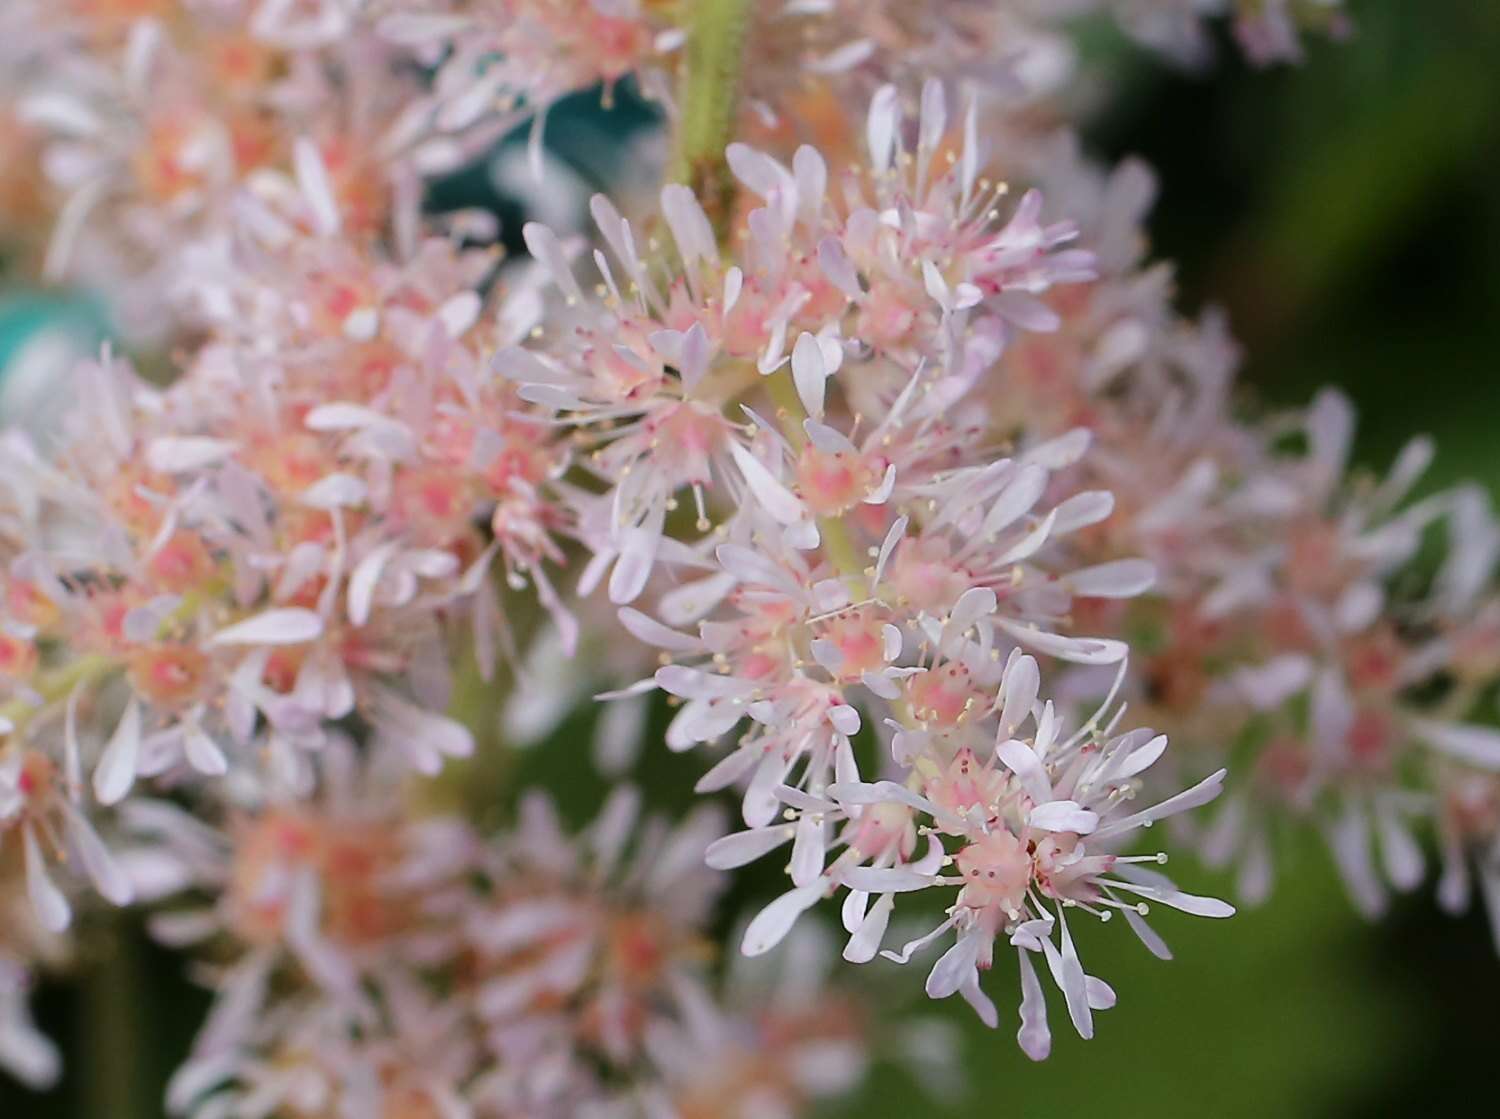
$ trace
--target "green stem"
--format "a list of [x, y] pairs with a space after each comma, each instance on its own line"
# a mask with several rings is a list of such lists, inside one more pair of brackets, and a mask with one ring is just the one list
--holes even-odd
[[806, 436], [802, 425], [806, 414], [787, 365], [765, 377], [765, 386], [768, 394], [776, 408], [776, 418], [792, 448], [800, 453], [806, 444]]
[[[866, 565], [842, 518], [820, 517], [817, 522], [825, 554], [857, 595], [862, 589]], [[806, 444], [806, 436], [802, 426], [806, 413], [787, 366], [765, 378], [767, 392], [777, 409], [776, 416], [784, 434], [795, 450], [800, 452]]]
[[669, 179], [691, 187], [723, 240], [734, 209], [734, 184], [723, 153], [735, 134], [746, 32], [755, 6], [753, 0], [687, 0], [688, 36], [678, 89], [679, 121], [673, 158], [669, 170]]
[[[843, 578], [856, 598], [865, 592], [866, 565], [842, 518], [820, 517], [817, 521], [823, 553]], [[802, 426], [806, 413], [787, 366], [766, 377], [767, 392], [777, 407], [776, 417], [786, 437], [799, 452], [806, 443], [806, 436]], [[901, 722], [908, 727], [918, 726], [918, 722], [906, 700], [891, 700], [891, 708]], [[914, 788], [920, 784], [921, 776], [914, 771], [910, 779]]]
[[84, 1063], [82, 1114], [93, 1119], [144, 1119], [153, 1111], [149, 1075], [139, 1041], [147, 1031], [142, 1012], [149, 994], [143, 988], [141, 949], [138, 928], [125, 919], [114, 918], [100, 931], [100, 955], [84, 978], [80, 1052]]
[[862, 559], [843, 521], [835, 518], [819, 518], [818, 525], [825, 552], [833, 564], [854, 587], [862, 586], [866, 564]]
[[[755, 0], [687, 0], [690, 28], [679, 86], [679, 125], [668, 179], [687, 184], [695, 193], [723, 243], [727, 238], [734, 202], [734, 182], [724, 153], [735, 134], [746, 37]], [[863, 587], [866, 565], [842, 518], [817, 519], [824, 553], [857, 595]], [[765, 378], [767, 392], [776, 406], [778, 420], [792, 447], [800, 452], [807, 440], [801, 424], [807, 416], [788, 370], [784, 368]], [[912, 723], [904, 702], [896, 706], [905, 722]]]
[[[754, 0], [695, 0], [679, 93], [680, 122], [670, 176], [692, 187], [723, 241], [733, 206], [734, 187], [724, 151], [734, 136], [745, 40]], [[788, 371], [783, 369], [765, 379], [767, 390], [777, 407], [784, 433], [799, 452], [806, 442], [801, 423], [806, 416]], [[827, 553], [841, 573], [857, 585], [865, 567], [842, 521], [826, 518], [819, 521]], [[737, 394], [741, 383], [734, 383], [730, 399]], [[755, 383], [753, 373], [746, 385]]]
[[18, 736], [33, 717], [50, 703], [63, 699], [80, 683], [96, 680], [117, 668], [117, 662], [112, 658], [97, 654], [89, 654], [70, 663], [40, 674], [31, 684], [31, 690], [42, 698], [39, 705], [25, 698], [17, 698], [0, 705], [0, 718], [10, 723], [13, 729], [11, 733]]
[[408, 806], [420, 816], [456, 815], [485, 824], [491, 823], [518, 760], [514, 750], [507, 747], [501, 732], [499, 718], [515, 686], [509, 668], [499, 667], [494, 678], [484, 678], [472, 647], [467, 645], [458, 657], [448, 715], [469, 729], [474, 739], [474, 753], [466, 758], [449, 760], [438, 775], [416, 779], [408, 787]]

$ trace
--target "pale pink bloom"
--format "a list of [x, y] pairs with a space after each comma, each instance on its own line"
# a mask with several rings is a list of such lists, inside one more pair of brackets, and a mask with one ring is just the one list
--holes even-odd
[[[59, 933], [70, 925], [73, 907], [68, 898], [69, 887], [81, 876], [114, 905], [126, 905], [134, 898], [130, 881], [88, 818], [80, 782], [78, 754], [72, 752], [58, 762], [41, 749], [25, 748], [21, 742], [6, 741], [6, 752], [0, 759], [0, 842], [21, 857], [26, 891], [35, 920], [42, 928]], [[64, 886], [59, 885], [53, 874], [66, 867]], [[0, 735], [8, 730], [0, 720]]]
[[282, 201], [300, 189], [311, 204], [296, 219], [325, 233], [344, 227], [362, 236], [383, 230], [422, 176], [450, 170], [487, 146], [494, 133], [432, 137], [422, 124], [420, 83], [399, 65], [405, 56], [378, 37], [344, 0], [170, 6], [163, 11], [84, 11], [76, 26], [49, 10], [37, 10], [27, 36], [56, 32], [20, 99], [19, 114], [47, 139], [42, 163], [58, 194], [47, 272], [108, 289], [124, 326], [146, 337], [168, 336], [182, 315], [182, 261], [217, 243], [245, 204]]
[[340, 1007], [306, 994], [289, 999], [254, 1020], [235, 1048], [199, 1056], [180, 1068], [169, 1085], [166, 1103], [171, 1114], [201, 1119], [260, 1115], [269, 1107], [305, 1112], [357, 1115], [439, 1115], [447, 1119], [468, 1119], [477, 1114], [466, 1099], [466, 1088], [479, 1066], [479, 1052], [471, 1026], [459, 1007], [434, 998], [417, 976], [391, 968], [376, 979], [381, 1009], [379, 1020], [355, 1022]]
[[531, 583], [570, 642], [577, 625], [541, 566], [564, 558], [553, 536], [569, 518], [542, 490], [567, 462], [549, 429], [486, 372], [482, 352], [528, 331], [533, 300], [523, 285], [488, 316], [473, 288], [493, 266], [493, 257], [439, 239], [420, 243], [399, 263], [316, 235], [250, 226], [228, 269], [198, 289], [220, 332], [170, 389], [149, 387], [109, 356], [79, 370], [83, 394], [52, 462], [13, 442], [19, 539], [14, 628], [69, 636], [72, 654], [106, 659], [106, 679], [124, 676], [135, 699], [106, 708], [92, 787], [104, 804], [122, 800], [138, 777], [220, 776], [247, 759], [251, 740], [264, 742], [263, 760], [285, 781], [308, 780], [306, 752], [322, 743], [324, 726], [359, 709], [377, 726], [376, 749], [397, 749], [424, 773], [471, 749], [469, 733], [441, 714], [450, 689], [445, 643], [449, 625], [466, 624], [484, 670], [490, 671], [503, 624], [489, 570], [502, 565], [512, 586]]
[[[257, 790], [258, 801], [243, 809], [227, 808], [221, 830], [168, 803], [137, 798], [121, 810], [134, 841], [126, 854], [132, 875], [148, 899], [159, 903], [187, 890], [207, 894], [207, 907], [168, 906], [153, 915], [152, 932], [165, 943], [181, 948], [219, 940], [233, 949], [210, 973], [216, 999], [187, 1063], [179, 1071], [168, 1097], [174, 1111], [193, 1115], [197, 1097], [224, 1079], [249, 1080], [253, 1089], [305, 1100], [308, 1093], [355, 1091], [358, 1083], [329, 1088], [339, 1073], [321, 1060], [345, 1060], [334, 1039], [350, 1029], [425, 1028], [419, 1020], [405, 1021], [408, 1009], [439, 1029], [454, 1018], [422, 1011], [423, 993], [400, 970], [430, 952], [434, 915], [423, 911], [427, 899], [441, 899], [472, 857], [450, 832], [444, 837], [445, 857], [434, 859], [433, 838], [420, 822], [403, 817], [395, 768], [361, 759], [349, 743], [332, 738], [319, 754], [318, 792], [309, 799], [273, 785]], [[307, 1054], [312, 1065], [280, 1066], [275, 1057], [299, 1043], [299, 1023], [308, 1013], [339, 1029]], [[453, 1085], [436, 1063], [423, 1072], [412, 1068], [412, 1091], [448, 1091]]]
[[[62, 1053], [33, 1020], [29, 1003], [34, 989], [43, 978], [60, 972], [72, 962], [75, 947], [70, 936], [48, 930], [27, 894], [25, 860], [8, 851], [3, 893], [0, 897], [0, 1075], [9, 1076], [35, 1092], [54, 1086], [62, 1071]], [[0, 821], [0, 848], [7, 847], [12, 837], [6, 823]]]
[[648, 1038], [655, 1074], [639, 1091], [643, 1114], [664, 1119], [703, 1110], [739, 1119], [768, 1114], [801, 1114], [821, 1101], [837, 1099], [856, 1088], [875, 1058], [916, 1065], [920, 1029], [876, 1020], [856, 991], [836, 982], [829, 972], [833, 954], [818, 929], [804, 928], [766, 959], [733, 958], [717, 1001], [685, 1000], [680, 1019], [658, 1023]]
[[[1438, 903], [1450, 913], [1459, 913], [1468, 908], [1476, 879], [1497, 948], [1500, 952], [1500, 779], [1491, 765], [1486, 773], [1462, 766], [1445, 766], [1438, 778], [1439, 805], [1437, 815], [1442, 871], [1437, 887]], [[1493, 751], [1500, 743], [1493, 730], [1473, 728], [1471, 734], [1484, 740]]]
[[[869, 113], [871, 196], [852, 178], [842, 200], [830, 193], [827, 165], [812, 147], [799, 148], [790, 168], [740, 143], [726, 151], [731, 170], [763, 203], [743, 219], [743, 249], [726, 262], [702, 207], [680, 185], [663, 188], [660, 205], [676, 250], [676, 260], [643, 257], [631, 225], [601, 196], [591, 208], [615, 261], [595, 251], [601, 282], [596, 300], [573, 277], [573, 247], [539, 224], [526, 227], [527, 246], [556, 283], [577, 326], [550, 347], [502, 352], [496, 368], [520, 382], [522, 398], [565, 414], [589, 452], [585, 461], [609, 488], [610, 524], [584, 533], [596, 557], [583, 582], [589, 588], [610, 568], [610, 599], [630, 603], [643, 591], [662, 551], [666, 521], [682, 490], [692, 490], [699, 533], [712, 527], [718, 492], [742, 483], [796, 543], [814, 546], [813, 518], [887, 503], [904, 472], [948, 468], [963, 460], [974, 430], [947, 420], [946, 411], [996, 357], [1013, 329], [1047, 329], [1056, 323], [1035, 294], [1093, 275], [1089, 254], [1057, 249], [1072, 237], [1071, 225], [1039, 221], [1040, 198], [1028, 195], [1003, 227], [976, 186], [977, 151], [971, 111], [964, 155], [953, 167], [933, 161], [947, 122], [941, 87], [928, 83], [913, 172], [908, 173], [893, 89], [879, 91]], [[759, 417], [775, 406], [750, 411], [751, 428], [740, 430], [723, 412], [786, 366], [809, 418], [791, 447]], [[795, 493], [768, 455], [797, 458]], [[862, 414], [885, 417], [857, 440], [853, 433]], [[856, 418], [846, 433], [832, 421], [847, 408]]]
[[1127, 32], [1144, 44], [1188, 64], [1199, 64], [1211, 56], [1211, 44], [1204, 25], [1207, 19], [1229, 17], [1240, 46], [1248, 58], [1257, 65], [1302, 61], [1301, 33], [1310, 32], [1341, 39], [1349, 33], [1352, 25], [1341, 0], [1315, 0], [1306, 4], [1290, 0], [1085, 0], [1084, 6], [1110, 11]]
[[619, 80], [634, 75], [650, 93], [663, 93], [668, 79], [662, 69], [685, 38], [684, 32], [645, 0], [433, 0], [397, 4], [384, 0], [372, 5], [382, 36], [415, 51], [429, 63], [440, 63], [425, 107], [428, 127], [440, 135], [495, 115], [506, 127], [533, 115], [543, 119], [551, 104], [563, 95], [603, 83], [606, 97]]
[[524, 800], [516, 829], [489, 845], [478, 868], [494, 883], [492, 895], [477, 902], [464, 920], [465, 949], [477, 964], [472, 995], [475, 1012], [484, 1024], [489, 1045], [512, 1089], [528, 1095], [541, 1090], [548, 1061], [603, 1061], [623, 1072], [639, 1065], [645, 1041], [658, 1022], [676, 1015], [681, 1001], [708, 1001], [696, 946], [722, 880], [702, 867], [702, 851], [721, 830], [717, 811], [700, 810], [670, 830], [661, 819], [639, 818], [639, 793], [625, 786], [611, 795], [592, 824], [575, 838], [564, 834], [546, 797], [536, 793]]
[[[1385, 911], [1389, 889], [1412, 890], [1422, 881], [1425, 859], [1412, 825], [1433, 813], [1435, 782], [1452, 761], [1492, 769], [1500, 760], [1485, 730], [1460, 723], [1474, 696], [1462, 685], [1435, 712], [1415, 694], [1453, 672], [1465, 647], [1486, 662], [1482, 622], [1471, 645], [1447, 632], [1441, 616], [1478, 594], [1494, 564], [1493, 525], [1472, 492], [1456, 491], [1408, 504], [1403, 500], [1432, 453], [1425, 441], [1413, 441], [1378, 485], [1346, 476], [1353, 417], [1343, 398], [1325, 392], [1307, 410], [1270, 427], [1260, 469], [1225, 492], [1218, 481], [1204, 491], [1220, 525], [1199, 521], [1223, 551], [1218, 570], [1179, 568], [1176, 591], [1193, 619], [1172, 632], [1185, 648], [1162, 652], [1157, 687], [1172, 704], [1211, 704], [1217, 718], [1193, 730], [1253, 744], [1256, 764], [1194, 843], [1212, 865], [1238, 861], [1240, 896], [1255, 902], [1269, 894], [1273, 875], [1270, 834], [1288, 816], [1310, 822], [1323, 833], [1355, 905], [1370, 916]], [[1428, 528], [1442, 521], [1449, 530], [1449, 550], [1430, 599], [1413, 598], [1402, 584]], [[1268, 444], [1292, 431], [1307, 440], [1301, 457], [1276, 453]], [[1211, 676], [1192, 663], [1205, 655], [1223, 659]], [[1212, 767], [1223, 750], [1209, 747], [1194, 768]]]
[[28, 1004], [32, 975], [24, 966], [0, 953], [0, 1068], [30, 1089], [40, 1091], [55, 1084], [61, 1073], [61, 1054], [52, 1041], [38, 1029], [32, 1018]]
[[[978, 733], [1003, 675], [1002, 654], [1018, 643], [1085, 664], [1121, 662], [1126, 647], [1114, 639], [1075, 638], [1054, 631], [1075, 596], [1112, 598], [1136, 595], [1150, 582], [1150, 566], [1126, 561], [1054, 576], [1035, 571], [1034, 560], [1055, 530], [1060, 537], [1089, 522], [1068, 508], [1032, 513], [1047, 486], [1048, 468], [1070, 463], [1088, 440], [1069, 437], [1035, 449], [1027, 460], [946, 472], [929, 485], [894, 491], [923, 512], [915, 536], [908, 516], [897, 517], [870, 553], [874, 562], [857, 576], [841, 571], [819, 552], [819, 528], [801, 531], [800, 501], [813, 506], [805, 474], [794, 495], [766, 465], [750, 475], [749, 494], [714, 553], [709, 573], [661, 596], [662, 623], [630, 608], [620, 616], [629, 632], [682, 661], [657, 670], [656, 684], [686, 702], [668, 732], [668, 745], [678, 749], [719, 738], [748, 716], [753, 725], [736, 749], [698, 783], [701, 791], [745, 783], [744, 816], [751, 826], [766, 826], [776, 811], [778, 784], [815, 792], [831, 780], [849, 781], [856, 772], [849, 740], [862, 724], [861, 711], [908, 710], [893, 744], [899, 762], [939, 742], [954, 750]], [[832, 437], [809, 419], [809, 447]], [[697, 625], [696, 636], [673, 626]]]
[[[496, 277], [495, 226], [469, 215], [423, 225], [420, 178], [456, 166], [526, 116], [537, 155], [547, 106], [568, 91], [633, 76], [672, 109], [661, 78], [686, 38], [669, 10], [644, 0], [516, 0], [354, 4], [340, 0], [225, 0], [150, 20], [23, 6], [26, 129], [51, 134], [45, 166], [62, 193], [53, 265], [66, 264], [205, 332], [168, 388], [147, 384], [110, 356], [83, 365], [55, 455], [10, 434], [0, 443], [0, 843], [18, 853], [30, 912], [47, 929], [65, 926], [85, 876], [109, 900], [199, 898], [156, 913], [153, 930], [168, 943], [228, 945], [204, 971], [216, 1003], [168, 1104], [199, 1119], [295, 1114], [554, 1115], [800, 1108], [857, 1080], [869, 1049], [819, 975], [804, 970], [768, 1003], [719, 1005], [702, 958], [718, 870], [785, 854], [790, 885], [742, 930], [745, 955], [768, 954], [816, 903], [841, 891], [847, 961], [881, 955], [901, 893], [954, 889], [944, 922], [891, 956], [901, 961], [953, 932], [925, 987], [998, 1019], [979, 981], [1003, 935], [1019, 954], [1022, 1050], [1041, 1059], [1051, 1047], [1036, 957], [1042, 957], [1083, 1037], [1115, 993], [1081, 965], [1068, 918], [1122, 915], [1153, 954], [1171, 955], [1142, 917], [1151, 902], [1220, 918], [1230, 906], [1180, 891], [1124, 843], [1217, 797], [1229, 749], [1254, 749], [1252, 772], [1194, 843], [1211, 862], [1239, 859], [1244, 894], [1270, 889], [1270, 830], [1289, 816], [1323, 830], [1356, 903], [1372, 913], [1425, 872], [1411, 822], [1436, 812], [1443, 840], [1443, 904], [1464, 904], [1474, 875], [1493, 909], [1499, 739], [1473, 708], [1500, 661], [1486, 596], [1500, 537], [1472, 491], [1406, 501], [1432, 450], [1415, 440], [1378, 484], [1349, 479], [1352, 415], [1334, 393], [1271, 423], [1241, 423], [1230, 406], [1237, 353], [1216, 313], [1190, 324], [1173, 310], [1170, 271], [1144, 259], [1151, 176], [1133, 162], [1106, 174], [1033, 122], [1074, 65], [1059, 20], [1098, 7], [1156, 46], [1191, 51], [1204, 15], [1233, 10], [1253, 55], [1294, 55], [1298, 21], [1336, 32], [1339, 6], [1136, 0], [923, 4], [806, 2], [754, 6], [745, 103], [756, 116], [794, 131], [789, 94], [868, 104], [850, 152], [732, 143], [724, 156], [748, 206], [719, 214], [673, 183], [644, 222], [595, 197], [597, 284], [577, 278], [585, 242], [527, 225], [532, 262]], [[584, 621], [608, 641], [602, 605], [579, 618], [558, 586], [573, 541], [589, 553], [577, 591], [603, 583], [628, 645], [610, 672], [652, 675], [615, 693], [603, 738], [637, 738], [649, 690], [678, 702], [668, 748], [735, 739], [698, 789], [739, 788], [746, 830], [724, 838], [706, 810], [671, 830], [621, 787], [577, 837], [536, 794], [499, 837], [415, 808], [406, 783], [474, 750], [472, 732], [447, 714], [458, 639], [490, 678], [498, 650], [557, 677], [511, 704], [542, 725], [591, 685], [574, 666]], [[0, 1060], [45, 1080], [56, 1062], [19, 1001], [0, 988]], [[1122, 695], [1204, 739], [1168, 774], [1162, 734], [1117, 731]], [[1451, 545], [1429, 601], [1403, 595], [1420, 544], [1442, 523]], [[546, 610], [549, 637], [523, 652], [495, 576]], [[908, 80], [917, 64], [987, 88], [952, 115], [943, 82]], [[130, 839], [105, 847], [88, 801], [115, 807]], [[1148, 670], [1132, 672], [1122, 634], [1152, 637]], [[852, 739], [869, 729], [881, 756], [861, 774]], [[1453, 678], [1446, 700], [1417, 703], [1418, 687]], [[1065, 669], [1044, 701], [1038, 657]]]
[[[1183, 893], [1164, 877], [1138, 864], [1164, 861], [1164, 855], [1120, 857], [1116, 846], [1137, 829], [1207, 803], [1219, 793], [1224, 771], [1147, 809], [1131, 811], [1126, 806], [1140, 788], [1140, 776], [1162, 755], [1167, 740], [1144, 730], [1100, 740], [1094, 719], [1066, 738], [1051, 703], [1038, 705], [1036, 663], [1021, 655], [1009, 663], [993, 715], [974, 712], [989, 728], [991, 747], [950, 749], [924, 735], [904, 764], [911, 766], [906, 782], [837, 781], [810, 794], [793, 789], [778, 790], [796, 824], [741, 833], [710, 847], [710, 861], [735, 866], [792, 839], [792, 889], [762, 910], [745, 930], [742, 947], [751, 956], [767, 951], [783, 938], [802, 913], [842, 886], [851, 890], [842, 913], [851, 936], [844, 957], [860, 962], [874, 957], [885, 935], [897, 894], [933, 888], [960, 887], [945, 923], [890, 957], [902, 962], [949, 930], [958, 929], [958, 941], [936, 964], [926, 984], [932, 998], [961, 993], [990, 1026], [996, 1023], [995, 1007], [979, 988], [979, 970], [990, 967], [995, 939], [1003, 933], [1020, 952], [1023, 992], [1021, 1046], [1035, 1060], [1046, 1056], [1051, 1042], [1029, 953], [1043, 955], [1068, 1004], [1075, 1028], [1092, 1037], [1092, 1011], [1114, 1005], [1109, 986], [1083, 974], [1065, 917], [1068, 908], [1107, 920], [1118, 909], [1154, 953], [1170, 955], [1141, 917], [1150, 901], [1206, 916], [1229, 916], [1234, 910], [1222, 902]], [[920, 859], [915, 854], [917, 821], [934, 834]], [[951, 857], [935, 836], [954, 835], [963, 845]], [[824, 863], [825, 844], [846, 848], [832, 863]], [[957, 876], [940, 873], [954, 864]]]
[[997, 3], [968, 0], [783, 0], [764, 6], [751, 37], [754, 52], [748, 83], [752, 106], [758, 117], [784, 127], [798, 124], [792, 91], [822, 84], [836, 96], [863, 96], [878, 83], [944, 73], [949, 80], [983, 88], [988, 96], [1016, 108], [1064, 93], [1086, 73], [1069, 24], [1096, 11], [1111, 15], [1130, 37], [1184, 65], [1200, 65], [1213, 54], [1206, 21], [1229, 15], [1243, 51], [1258, 65], [1302, 60], [1301, 31], [1343, 38], [1352, 25], [1339, 0], [1300, 5], [1289, 0], [1009, 0]]
[[1262, 65], [1280, 62], [1301, 62], [1304, 56], [1299, 32], [1305, 29], [1325, 34], [1334, 39], [1344, 39], [1352, 33], [1355, 24], [1344, 10], [1342, 0], [1319, 0], [1313, 4], [1300, 5], [1283, 0], [1238, 4], [1234, 27], [1240, 46], [1252, 61]]

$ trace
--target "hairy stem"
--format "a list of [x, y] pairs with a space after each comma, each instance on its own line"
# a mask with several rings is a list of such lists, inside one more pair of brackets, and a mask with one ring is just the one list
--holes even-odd
[[678, 83], [679, 122], [668, 178], [691, 187], [723, 240], [726, 236], [733, 209], [734, 187], [723, 152], [735, 134], [746, 35], [755, 0], [687, 0], [688, 37]]
[[[721, 244], [727, 242], [735, 197], [735, 185], [724, 154], [735, 133], [745, 42], [755, 0], [688, 0], [690, 31], [679, 83], [679, 122], [668, 180], [685, 183], [692, 189], [713, 224]], [[823, 553], [856, 595], [862, 593], [866, 565], [842, 518], [822, 517], [817, 520]], [[802, 424], [807, 417], [787, 367], [764, 378], [766, 389], [777, 409], [777, 419], [792, 447], [799, 451], [807, 444]], [[914, 724], [906, 702], [898, 700], [893, 706], [906, 725]], [[738, 395], [739, 384], [735, 384], [729, 400]]]
[[[753, 0], [693, 0], [691, 25], [679, 89], [680, 118], [671, 177], [692, 187], [723, 242], [733, 207], [734, 185], [723, 153], [734, 135], [746, 33], [752, 14]], [[800, 422], [806, 417], [787, 370], [783, 369], [768, 377], [766, 387], [778, 409], [786, 436], [799, 451], [806, 441]], [[857, 583], [862, 577], [864, 565], [846, 527], [838, 520], [824, 517], [819, 524], [828, 558], [847, 579]]]

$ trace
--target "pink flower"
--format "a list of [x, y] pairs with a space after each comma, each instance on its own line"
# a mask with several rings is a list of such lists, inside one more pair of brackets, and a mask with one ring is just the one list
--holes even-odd
[[[746, 929], [742, 949], [751, 956], [767, 951], [785, 936], [801, 913], [841, 887], [849, 889], [842, 916], [851, 937], [843, 955], [854, 962], [870, 960], [880, 949], [897, 895], [926, 889], [959, 888], [944, 924], [888, 957], [901, 962], [951, 929], [959, 939], [937, 962], [927, 980], [927, 994], [939, 998], [960, 992], [993, 1027], [995, 1007], [979, 988], [979, 972], [992, 966], [994, 941], [1003, 934], [1019, 952], [1022, 972], [1022, 1048], [1036, 1060], [1045, 1057], [1051, 1045], [1030, 954], [1041, 953], [1065, 996], [1074, 1025], [1084, 1037], [1092, 1037], [1092, 1012], [1114, 1005], [1108, 985], [1083, 973], [1065, 917], [1069, 909], [1107, 921], [1117, 909], [1154, 953], [1170, 955], [1142, 917], [1151, 901], [1207, 917], [1234, 913], [1224, 902], [1190, 895], [1140, 864], [1165, 861], [1165, 855], [1121, 856], [1115, 848], [1136, 830], [1206, 803], [1219, 794], [1224, 771], [1147, 809], [1131, 811], [1126, 806], [1166, 747], [1166, 738], [1141, 730], [1101, 740], [1094, 719], [1065, 739], [1051, 702], [1037, 706], [1038, 674], [1033, 659], [1019, 655], [1006, 668], [996, 707], [987, 712], [965, 706], [964, 717], [987, 730], [993, 748], [951, 747], [925, 733], [899, 762], [905, 781], [840, 780], [807, 792], [785, 787], [776, 790], [794, 824], [768, 825], [722, 839], [708, 850], [711, 865], [736, 866], [792, 841], [792, 889], [763, 909]], [[925, 852], [917, 855], [918, 832], [930, 834]], [[955, 849], [946, 848], [938, 836], [954, 837]], [[844, 850], [826, 863], [825, 849]], [[1027, 722], [1035, 729], [1018, 738]]]

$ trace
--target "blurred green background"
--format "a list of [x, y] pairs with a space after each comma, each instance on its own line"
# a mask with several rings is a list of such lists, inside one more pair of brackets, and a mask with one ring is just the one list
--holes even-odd
[[[1156, 254], [1179, 261], [1183, 306], [1224, 303], [1248, 355], [1246, 379], [1266, 399], [1297, 402], [1324, 382], [1342, 386], [1361, 406], [1360, 456], [1379, 465], [1414, 431], [1433, 433], [1441, 446], [1432, 483], [1476, 476], [1500, 492], [1500, 84], [1500, 5], [1487, 0], [1354, 3], [1360, 31], [1348, 45], [1312, 44], [1305, 67], [1251, 71], [1225, 43], [1218, 66], [1203, 75], [1175, 72], [1101, 31], [1086, 41], [1118, 78], [1121, 94], [1088, 131], [1094, 150], [1109, 158], [1139, 153], [1159, 170], [1163, 192], [1152, 223]], [[1495, 1098], [1500, 966], [1480, 915], [1453, 922], [1437, 913], [1427, 889], [1399, 902], [1389, 919], [1373, 928], [1354, 916], [1318, 845], [1289, 842], [1273, 902], [1223, 924], [1164, 915], [1158, 923], [1178, 959], [1158, 963], [1120, 926], [1084, 929], [1080, 949], [1090, 970], [1114, 984], [1121, 1003], [1098, 1019], [1095, 1041], [1073, 1037], [1054, 998], [1055, 1055], [1044, 1066], [1028, 1063], [1013, 1043], [1015, 989], [1008, 965], [988, 982], [1002, 1013], [1002, 1029], [991, 1034], [962, 1005], [907, 1003], [909, 1010], [946, 1015], [962, 1027], [969, 1092], [946, 1105], [925, 1097], [902, 1071], [885, 1068], [835, 1115], [1077, 1115], [1349, 1117], [1437, 1110]], [[56, 1095], [37, 1099], [0, 1084], [0, 1117], [138, 1119], [159, 1115], [161, 1084], [188, 1045], [205, 1003], [173, 959], [150, 947], [131, 920], [84, 930], [85, 975], [41, 991], [38, 1016], [69, 1052], [69, 1079]], [[563, 788], [566, 806], [581, 820], [597, 801], [600, 785], [577, 777], [589, 716], [579, 716], [552, 746], [525, 755], [520, 776]], [[628, 108], [612, 120], [551, 125], [555, 146], [585, 180], [604, 180], [594, 130], [617, 133], [641, 122]], [[642, 777], [667, 802], [684, 803], [697, 763], [650, 750]], [[37, 322], [38, 303], [10, 303], [0, 319], [0, 355]], [[473, 178], [443, 186], [438, 204], [490, 188]], [[1229, 885], [1180, 866], [1195, 888]]]

